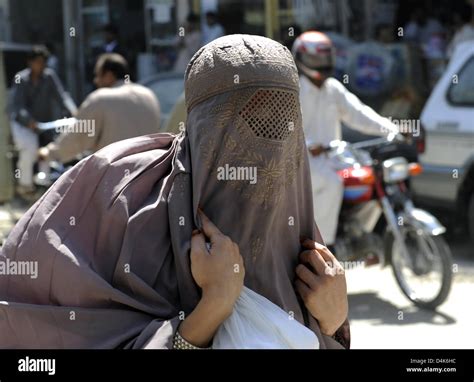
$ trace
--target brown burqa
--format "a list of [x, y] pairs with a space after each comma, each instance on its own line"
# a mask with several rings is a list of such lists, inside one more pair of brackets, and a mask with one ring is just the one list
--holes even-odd
[[321, 335], [318, 325], [298, 300], [293, 284], [300, 251], [300, 236], [315, 237], [309, 168], [302, 129], [298, 92], [298, 74], [291, 55], [287, 49], [272, 40], [257, 36], [233, 35], [218, 39], [201, 49], [190, 62], [186, 74], [187, 132], [179, 136], [164, 134], [145, 136], [115, 143], [82, 161], [66, 174], [25, 214], [9, 236], [2, 255], [12, 261], [34, 261], [38, 263], [38, 277], [34, 279], [27, 275], [0, 276], [0, 348], [169, 348], [180, 319], [193, 310], [200, 298], [200, 292], [192, 277], [190, 269], [190, 240], [193, 229], [200, 226], [196, 212], [199, 204], [220, 230], [238, 244], [246, 266], [245, 285], [275, 303], [312, 329], [319, 338], [322, 348], [339, 346], [334, 340]]

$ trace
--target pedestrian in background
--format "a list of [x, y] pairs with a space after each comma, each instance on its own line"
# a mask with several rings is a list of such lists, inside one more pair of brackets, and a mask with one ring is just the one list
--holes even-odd
[[121, 45], [119, 43], [119, 30], [116, 26], [112, 24], [107, 24], [109, 25], [104, 26], [103, 30], [104, 36], [104, 42], [101, 53], [115, 53], [119, 54], [124, 55]]
[[17, 192], [20, 197], [27, 199], [33, 196], [35, 189], [33, 182], [33, 167], [37, 159], [37, 152], [39, 145], [37, 130], [37, 123], [50, 121], [58, 117], [55, 113], [58, 104], [69, 114], [74, 114], [73, 104], [70, 100], [54, 70], [46, 67], [49, 53], [45, 47], [36, 47], [28, 56], [28, 67], [15, 75], [13, 85], [12, 101], [9, 110], [13, 140], [19, 152], [18, 167], [20, 174], [18, 182]]
[[203, 46], [214, 40], [220, 37], [224, 36], [225, 32], [223, 26], [218, 22], [218, 18], [216, 13], [212, 11], [206, 12], [206, 23], [203, 29]]
[[[44, 159], [53, 159], [64, 163], [73, 160], [77, 155], [89, 151], [94, 152], [111, 143], [138, 136], [159, 132], [160, 124], [160, 108], [158, 100], [152, 91], [141, 85], [133, 83], [129, 80], [129, 71], [127, 62], [124, 57], [114, 53], [101, 55], [96, 63], [94, 83], [99, 88], [90, 94], [81, 105], [76, 116], [78, 120], [76, 125], [61, 134], [56, 141], [49, 144], [39, 150], [40, 157]], [[84, 129], [85, 122], [94, 129]]]
[[342, 122], [350, 128], [368, 134], [384, 136], [398, 133], [398, 128], [389, 120], [381, 116], [371, 108], [364, 104], [353, 94], [346, 89], [344, 85], [332, 76], [334, 71], [335, 63], [335, 48], [332, 42], [326, 34], [316, 31], [309, 31], [304, 33], [296, 39], [293, 48], [296, 64], [300, 73], [300, 97], [304, 131], [309, 153], [313, 192], [313, 199], [315, 203], [315, 219], [319, 226], [325, 242], [333, 252], [336, 239], [339, 213], [343, 201], [344, 185], [331, 158], [325, 156], [325, 147], [329, 146], [330, 142], [341, 139], [342, 133], [341, 128]]
[[474, 42], [474, 9], [472, 5], [466, 4], [463, 11], [460, 15], [463, 24], [456, 32], [448, 46], [448, 56], [452, 57], [457, 47], [461, 44], [468, 41]]
[[192, 57], [197, 51], [201, 47], [201, 43], [202, 35], [199, 26], [199, 18], [196, 14], [190, 13], [187, 18], [187, 23], [184, 36], [181, 37], [180, 45], [181, 49], [180, 49], [178, 57], [175, 63], [174, 70], [177, 72], [184, 72], [188, 64]]

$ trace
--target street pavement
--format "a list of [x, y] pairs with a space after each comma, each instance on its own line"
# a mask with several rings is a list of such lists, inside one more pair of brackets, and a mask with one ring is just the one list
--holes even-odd
[[447, 300], [434, 312], [417, 308], [403, 295], [395, 280], [391, 267], [383, 269], [379, 266], [353, 269], [346, 272], [349, 296], [351, 332], [352, 342], [350, 346], [354, 349], [446, 349], [461, 348], [474, 349], [474, 331], [472, 327], [474, 323], [474, 249], [467, 238], [450, 239], [450, 245], [454, 258], [454, 264], [458, 264], [458, 272], [454, 275], [452, 288]]
[[0, 205], [0, 248], [6, 238], [7, 238], [8, 234], [16, 223], [27, 210], [27, 206], [16, 199], [11, 202]]

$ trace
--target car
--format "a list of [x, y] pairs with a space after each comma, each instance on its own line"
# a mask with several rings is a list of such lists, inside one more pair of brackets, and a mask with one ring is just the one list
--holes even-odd
[[454, 54], [445, 72], [436, 85], [423, 110], [420, 118], [426, 132], [426, 151], [420, 158], [424, 169], [424, 173], [412, 180], [412, 189], [417, 199], [423, 202], [452, 211], [452, 216], [464, 226], [468, 227], [469, 234], [474, 243], [474, 40], [460, 45]]
[[161, 131], [168, 131], [166, 125], [172, 112], [173, 108], [184, 91], [184, 74], [179, 72], [168, 72], [154, 75], [139, 82], [142, 85], [152, 90], [160, 102], [161, 116]]

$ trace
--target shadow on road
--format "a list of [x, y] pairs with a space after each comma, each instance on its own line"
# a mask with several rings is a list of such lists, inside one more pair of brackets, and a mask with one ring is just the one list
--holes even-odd
[[440, 312], [425, 310], [413, 306], [403, 309], [393, 304], [389, 301], [382, 299], [374, 292], [366, 292], [362, 293], [349, 294], [350, 320], [371, 320], [371, 324], [376, 325], [407, 325], [417, 323], [427, 323], [435, 325], [451, 325], [456, 323], [456, 320], [450, 316]]

